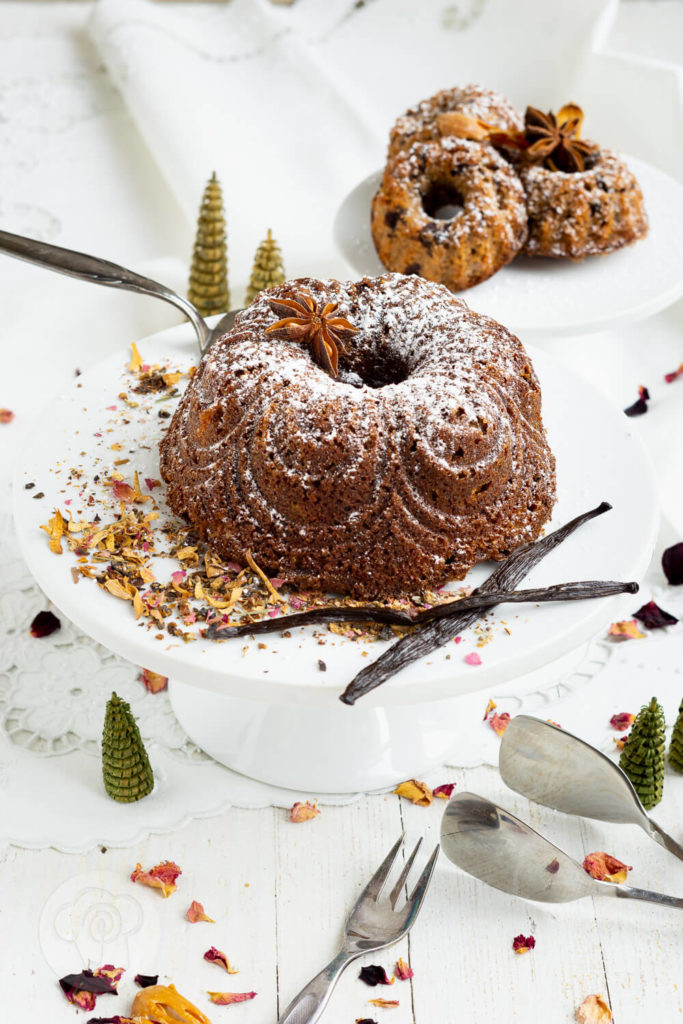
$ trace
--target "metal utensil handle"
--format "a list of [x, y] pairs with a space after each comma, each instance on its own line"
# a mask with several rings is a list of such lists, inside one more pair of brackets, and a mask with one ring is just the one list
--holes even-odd
[[616, 891], [615, 895], [619, 898], [635, 899], [653, 903], [662, 906], [668, 906], [683, 909], [683, 898], [680, 898], [628, 886], [628, 885], [621, 884], [614, 887]]
[[654, 833], [651, 833], [653, 839], [671, 853], [683, 861], [683, 846], [675, 840], [656, 822], [651, 818], [647, 818], [654, 830]]
[[160, 298], [180, 309], [192, 324], [197, 335], [200, 351], [205, 349], [211, 330], [192, 303], [169, 288], [153, 280], [138, 274], [112, 262], [79, 252], [4, 231], [0, 231], [0, 252], [63, 274], [106, 286], [123, 289]]
[[356, 957], [346, 952], [342, 951], [296, 995], [279, 1019], [277, 1024], [314, 1024], [319, 1018], [326, 1005], [336, 983], [343, 970]]

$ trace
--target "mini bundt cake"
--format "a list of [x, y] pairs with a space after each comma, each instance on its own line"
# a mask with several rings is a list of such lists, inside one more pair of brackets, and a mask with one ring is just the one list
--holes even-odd
[[475, 84], [444, 90], [412, 107], [396, 121], [390, 133], [388, 161], [392, 160], [400, 153], [405, 153], [417, 142], [430, 142], [453, 134], [462, 135], [462, 118], [473, 123], [475, 131], [470, 137], [475, 139], [484, 137], [485, 131], [477, 132], [476, 126], [490, 126], [502, 131], [517, 131], [523, 128], [523, 118], [520, 112], [514, 108], [504, 96]]
[[[527, 233], [527, 213], [523, 188], [515, 170], [491, 145], [462, 138], [449, 137], [432, 143], [415, 143], [412, 148], [387, 164], [381, 183], [372, 203], [371, 226], [374, 241], [380, 260], [389, 270], [418, 275], [443, 284], [454, 291], [466, 289], [485, 280], [513, 259], [525, 244]], [[443, 220], [437, 215], [448, 205], [453, 215]]]
[[412, 276], [389, 275], [356, 283], [300, 279], [266, 290], [236, 318], [233, 329], [211, 347], [188, 386], [159, 448], [170, 509], [187, 519], [219, 556], [244, 564], [247, 551], [264, 570], [299, 586], [349, 593], [356, 597], [387, 598], [462, 577], [478, 561], [500, 557], [537, 536], [550, 516], [555, 497], [554, 459], [545, 438], [538, 381], [522, 343], [499, 323], [475, 313], [443, 287]]
[[528, 106], [525, 116], [525, 130], [519, 135], [517, 157], [508, 149], [505, 154], [516, 162], [525, 192], [528, 212], [528, 236], [523, 252], [531, 256], [582, 258], [589, 255], [610, 253], [647, 235], [648, 222], [641, 190], [637, 180], [619, 156], [579, 136], [584, 115], [578, 106], [569, 103], [555, 115]]

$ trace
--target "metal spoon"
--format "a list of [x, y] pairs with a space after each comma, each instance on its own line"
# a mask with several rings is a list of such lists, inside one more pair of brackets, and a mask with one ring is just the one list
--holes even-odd
[[106, 286], [123, 289], [160, 298], [180, 309], [192, 324], [196, 333], [200, 354], [204, 354], [217, 338], [226, 333], [232, 326], [237, 310], [227, 312], [212, 329], [191, 302], [164, 285], [106, 260], [4, 231], [0, 231], [0, 252], [63, 274]]
[[567, 813], [615, 823], [638, 824], [647, 835], [683, 861], [683, 847], [647, 815], [633, 786], [623, 771], [605, 755], [589, 744], [568, 732], [531, 716], [519, 715], [510, 721], [503, 735], [499, 755], [500, 774], [507, 786], [536, 802]]
[[604, 882], [594, 879], [572, 858], [516, 817], [485, 798], [465, 792], [451, 798], [444, 813], [441, 829], [441, 842], [445, 855], [460, 868], [497, 889], [530, 900], [559, 903], [572, 901], [588, 896], [606, 896], [640, 900], [683, 909], [683, 899], [619, 884]]

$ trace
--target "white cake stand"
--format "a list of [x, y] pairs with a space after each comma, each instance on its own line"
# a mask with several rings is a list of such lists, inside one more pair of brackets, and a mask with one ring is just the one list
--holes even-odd
[[[122, 349], [82, 376], [42, 416], [28, 444], [15, 481], [15, 518], [22, 553], [43, 591], [80, 629], [125, 658], [170, 677], [170, 696], [179, 721], [194, 741], [221, 762], [246, 775], [285, 787], [324, 793], [379, 789], [442, 762], [475, 718], [481, 718], [486, 696], [513, 680], [547, 666], [549, 685], [558, 678], [551, 664], [568, 658], [613, 619], [637, 608], [633, 597], [552, 605], [502, 607], [486, 617], [493, 641], [479, 649], [482, 665], [474, 667], [464, 661], [477, 639], [470, 634], [410, 666], [351, 708], [337, 699], [354, 674], [386, 649], [387, 642], [359, 643], [312, 627], [296, 630], [288, 640], [277, 633], [252, 641], [239, 639], [217, 644], [202, 639], [186, 645], [169, 636], [161, 641], [133, 616], [130, 604], [113, 599], [89, 579], [74, 585], [70, 571], [75, 556], [51, 554], [40, 526], [68, 499], [74, 518], [93, 518], [96, 507], [82, 508], [72, 471], [83, 472], [82, 480], [113, 471], [115, 458], [127, 458], [127, 476], [159, 477], [157, 447], [163, 424], [156, 395], [126, 413], [128, 424], [122, 424], [118, 396], [126, 382], [127, 349]], [[577, 579], [640, 579], [649, 563], [659, 521], [654, 483], [646, 454], [632, 432], [629, 420], [588, 385], [540, 351], [530, 351], [543, 388], [545, 421], [558, 466], [558, 498], [553, 527], [606, 499], [615, 510], [584, 526], [531, 573], [534, 586]], [[187, 368], [196, 358], [191, 328], [183, 325], [138, 343], [145, 361]], [[466, 582], [475, 585], [488, 575], [489, 565], [474, 568]]]
[[[459, 294], [474, 309], [491, 316], [525, 339], [581, 334], [604, 330], [652, 315], [677, 301], [683, 294], [683, 185], [644, 161], [629, 157], [626, 161], [641, 185], [650, 224], [648, 236], [642, 241], [606, 256], [593, 256], [580, 261], [519, 257], [488, 280]], [[342, 203], [335, 218], [334, 237], [338, 248], [350, 266], [360, 275], [374, 276], [386, 272], [377, 255], [370, 231], [370, 208], [382, 174], [378, 171], [359, 184]]]

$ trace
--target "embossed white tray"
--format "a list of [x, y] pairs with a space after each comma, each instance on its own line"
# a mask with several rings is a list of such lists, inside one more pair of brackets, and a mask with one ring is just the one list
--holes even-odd
[[[635, 244], [605, 256], [593, 256], [580, 261], [519, 257], [488, 280], [459, 294], [473, 309], [493, 317], [521, 336], [542, 344], [544, 335], [572, 335], [604, 330], [649, 316], [669, 306], [683, 295], [683, 186], [668, 175], [638, 158], [626, 157], [627, 163], [641, 184], [650, 223], [649, 236]], [[334, 239], [343, 257], [358, 274], [374, 276], [385, 271], [376, 253], [370, 230], [370, 207], [381, 177], [379, 170], [359, 184], [343, 201], [335, 218]]]

